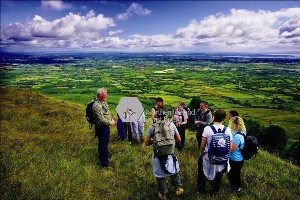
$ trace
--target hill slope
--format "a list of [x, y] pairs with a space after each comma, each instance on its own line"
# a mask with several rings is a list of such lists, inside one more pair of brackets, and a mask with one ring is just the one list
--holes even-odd
[[[108, 169], [103, 169], [98, 165], [97, 156], [97, 142], [85, 119], [83, 106], [64, 101], [51, 98], [26, 90], [1, 88], [1, 150], [0, 155], [1, 183], [1, 199], [29, 198], [48, 199], [156, 199], [157, 188], [155, 180], [152, 174], [152, 166], [151, 162], [152, 148], [141, 145], [134, 145], [130, 146], [125, 142], [119, 142], [114, 126], [111, 130], [111, 138], [109, 147], [112, 167]], [[257, 158], [246, 162], [243, 169], [243, 199], [300, 199], [300, 168], [265, 152], [261, 151]], [[180, 161], [182, 182], [185, 189], [185, 195], [180, 199], [212, 199], [207, 196], [197, 195], [196, 184], [198, 151], [193, 133], [188, 131], [187, 147], [182, 151], [177, 153]], [[223, 198], [236, 199], [237, 197], [229, 192], [226, 174], [223, 178], [221, 193], [213, 199]], [[178, 199], [172, 193], [172, 188], [169, 182], [170, 199]]]

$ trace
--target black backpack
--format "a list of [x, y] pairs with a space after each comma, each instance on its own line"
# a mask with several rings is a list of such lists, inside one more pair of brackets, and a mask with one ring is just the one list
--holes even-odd
[[243, 136], [244, 138], [244, 146], [242, 150], [240, 147], [239, 145], [239, 147], [242, 155], [245, 160], [249, 160], [252, 156], [257, 154], [258, 152], [258, 141], [256, 137], [252, 136], [246, 136], [240, 132], [235, 133]]
[[89, 127], [92, 128], [92, 125], [95, 124], [95, 119], [93, 113], [93, 108], [92, 110], [95, 101], [90, 102], [88, 105], [87, 103], [86, 110], [86, 119], [89, 123]]
[[[206, 121], [206, 118], [209, 112], [210, 114], [211, 110], [209, 109], [204, 113], [203, 117], [200, 116], [201, 120], [202, 121]], [[196, 116], [200, 115], [200, 114], [201, 110], [199, 108], [196, 113]]]

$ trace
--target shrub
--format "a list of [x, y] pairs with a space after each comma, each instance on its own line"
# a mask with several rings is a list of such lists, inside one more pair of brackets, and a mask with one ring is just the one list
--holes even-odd
[[263, 129], [263, 131], [258, 135], [258, 139], [263, 147], [267, 150], [271, 152], [280, 152], [284, 151], [285, 147], [286, 146], [288, 141], [288, 137], [284, 129], [278, 126], [272, 125], [269, 126]]
[[291, 162], [295, 164], [300, 165], [300, 137], [298, 140], [288, 147], [286, 151], [281, 155], [282, 158], [290, 160]]
[[261, 122], [250, 119], [249, 120], [245, 119], [244, 120], [246, 127], [247, 131], [247, 135], [252, 135], [256, 137], [261, 134], [261, 133], [264, 128], [260, 123]]

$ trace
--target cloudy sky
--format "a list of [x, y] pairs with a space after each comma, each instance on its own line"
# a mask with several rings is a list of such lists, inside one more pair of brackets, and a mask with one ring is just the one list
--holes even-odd
[[153, 51], [160, 52], [164, 51], [193, 52], [263, 52], [267, 53], [276, 52], [296, 52], [300, 53], [300, 1], [162, 1], [99, 1], [95, 0], [85, 1], [65, 1], [61, 0], [51, 1], [38, 0], [32, 1], [9, 1], [1, 0], [1, 46], [2, 50], [17, 51], [102, 51], [146, 52]]

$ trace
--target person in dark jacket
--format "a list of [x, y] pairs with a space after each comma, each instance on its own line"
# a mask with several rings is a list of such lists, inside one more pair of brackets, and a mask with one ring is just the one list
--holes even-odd
[[208, 108], [208, 103], [206, 102], [202, 102], [200, 103], [200, 107], [197, 111], [195, 116], [195, 120], [194, 123], [196, 126], [197, 131], [196, 136], [197, 141], [198, 145], [198, 147], [199, 149], [201, 144], [202, 138], [202, 134], [206, 126], [209, 126], [212, 121], [212, 115], [209, 109]]

